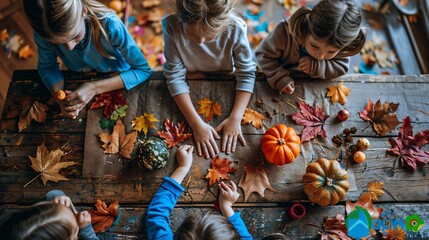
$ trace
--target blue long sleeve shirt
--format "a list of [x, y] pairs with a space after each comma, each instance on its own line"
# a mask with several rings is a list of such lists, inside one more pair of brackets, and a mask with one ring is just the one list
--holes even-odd
[[[78, 235], [78, 239], [83, 240], [98, 240], [98, 239], [91, 224], [88, 224], [87, 226], [81, 229], [79, 229]], [[51, 190], [53, 191], [49, 191], [45, 196], [45, 200], [50, 201], [52, 201], [55, 197], [60, 196], [66, 196], [65, 193], [59, 190]]]
[[102, 45], [106, 52], [116, 59], [109, 59], [103, 56], [95, 47], [91, 34], [91, 28], [88, 23], [84, 24], [86, 29], [84, 38], [74, 49], [70, 51], [63, 45], [58, 45], [51, 43], [36, 33], [33, 35], [38, 48], [38, 71], [42, 80], [49, 90], [55, 83], [64, 80], [56, 57], [60, 57], [69, 70], [83, 72], [91, 71], [104, 72], [118, 72], [127, 90], [132, 88], [148, 79], [151, 73], [149, 65], [132, 37], [120, 19], [113, 13], [109, 13], [100, 21], [107, 34], [107, 39], [102, 36]]
[[[147, 210], [146, 225], [146, 231], [149, 240], [170, 240], [174, 238], [173, 232], [170, 228], [170, 214], [184, 190], [183, 187], [170, 177], [165, 177], [163, 182], [151, 201]], [[253, 238], [248, 231], [241, 217], [239, 212], [235, 212], [232, 216], [228, 218], [228, 219], [238, 232], [242, 239], [253, 239]]]

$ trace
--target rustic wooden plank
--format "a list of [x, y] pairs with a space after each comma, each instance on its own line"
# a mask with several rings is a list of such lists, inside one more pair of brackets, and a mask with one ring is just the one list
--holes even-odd
[[[319, 229], [308, 224], [321, 225], [325, 217], [334, 217], [338, 214], [345, 215], [345, 210], [344, 205], [340, 205], [322, 208], [306, 204], [307, 214], [302, 218], [297, 220], [293, 220], [288, 216], [287, 211], [291, 203], [280, 206], [268, 207], [249, 206], [239, 205], [235, 206], [235, 211], [240, 211], [243, 220], [255, 239], [259, 239], [272, 233], [279, 232], [293, 239], [304, 239], [317, 238]], [[146, 239], [145, 223], [146, 209], [146, 204], [139, 206], [120, 206], [121, 215], [118, 224], [109, 229], [104, 233], [97, 235], [102, 239]], [[421, 219], [426, 220], [429, 216], [429, 204], [425, 203], [397, 203], [377, 204], [374, 205], [383, 209], [384, 214], [380, 221], [390, 219], [393, 225], [393, 220], [400, 220], [417, 213]], [[185, 217], [192, 212], [200, 212], [204, 213], [214, 209], [209, 206], [179, 205], [172, 212], [170, 218], [173, 231], [179, 227]], [[417, 234], [407, 230], [407, 239], [427, 239], [429, 236], [429, 225], [425, 223]], [[21, 206], [11, 205], [0, 208], [1, 223], [14, 211], [18, 211], [24, 207]], [[89, 206], [77, 206], [78, 211], [87, 210], [93, 208]]]

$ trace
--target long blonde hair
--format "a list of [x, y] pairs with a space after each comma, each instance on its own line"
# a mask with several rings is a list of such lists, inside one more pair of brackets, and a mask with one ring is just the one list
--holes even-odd
[[42, 202], [44, 203], [37, 204], [15, 213], [4, 223], [0, 227], [0, 239], [17, 240], [71, 240], [77, 233], [78, 229], [73, 227], [72, 223], [66, 219], [61, 217], [61, 211], [64, 206], [62, 205], [50, 202]]
[[352, 0], [323, 0], [315, 5], [312, 10], [306, 7], [302, 7], [293, 14], [289, 20], [289, 31], [300, 44], [302, 44], [302, 42], [308, 34], [310, 34], [317, 39], [327, 39], [329, 44], [341, 50], [337, 56], [351, 56], [360, 52], [365, 43], [366, 37], [366, 30], [361, 26], [362, 18], [361, 10], [357, 8]]
[[33, 28], [42, 38], [48, 39], [54, 39], [66, 37], [76, 26], [82, 20], [84, 9], [86, 9], [87, 13], [86, 17], [91, 27], [91, 36], [94, 42], [95, 47], [102, 55], [108, 58], [112, 58], [105, 50], [102, 45], [102, 36], [107, 40], [107, 34], [100, 21], [105, 18], [108, 12], [114, 12], [106, 6], [94, 0], [24, 0], [23, 3], [24, 9], [28, 19]]

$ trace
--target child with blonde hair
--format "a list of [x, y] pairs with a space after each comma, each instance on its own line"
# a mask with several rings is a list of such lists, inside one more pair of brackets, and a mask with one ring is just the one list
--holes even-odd
[[102, 80], [89, 82], [83, 84], [73, 92], [67, 91], [68, 94], [64, 100], [59, 102], [63, 114], [71, 118], [76, 118], [79, 112], [95, 95], [125, 87], [128, 90], [147, 80], [152, 72], [142, 53], [124, 25], [114, 12], [102, 4], [94, 0], [23, 0], [23, 6], [28, 19], [35, 32], [34, 39], [38, 48], [38, 71], [41, 78], [49, 90], [53, 93], [64, 89], [64, 78], [59, 68], [58, 57], [62, 60], [69, 70], [85, 72], [89, 71], [106, 72], [119, 72], [119, 74]]
[[285, 20], [279, 23], [275, 28], [260, 44], [255, 53], [257, 62], [263, 72], [266, 76], [270, 86], [282, 93], [290, 94], [294, 92], [294, 81], [290, 75], [290, 71], [301, 71], [313, 78], [328, 79], [332, 79], [343, 75], [347, 73], [349, 68], [349, 56], [359, 53], [365, 43], [366, 35], [364, 28], [361, 26], [362, 16], [360, 9], [357, 8], [353, 0], [321, 0], [312, 10], [306, 7], [302, 7], [294, 13], [288, 21]]
[[146, 220], [146, 232], [149, 240], [171, 239], [186, 240], [202, 239], [207, 240], [214, 240], [253, 239], [243, 222], [239, 212], [234, 212], [232, 206], [240, 196], [237, 190], [237, 186], [232, 181], [228, 184], [221, 182], [219, 186], [220, 191], [219, 204], [222, 214], [211, 212], [204, 214], [192, 214], [186, 217], [174, 235], [170, 227], [170, 215], [180, 196], [184, 191], [183, 187], [180, 185], [192, 166], [192, 158], [193, 146], [185, 145], [180, 147], [176, 155], [178, 166], [170, 177], [165, 177], [162, 184], [148, 206]]
[[[165, 45], [165, 55], [164, 74], [167, 80], [167, 85], [171, 95], [193, 130], [193, 134], [196, 145], [198, 156], [214, 157], [219, 151], [215, 140], [220, 138], [217, 132], [223, 131], [223, 135], [220, 149], [228, 154], [235, 151], [238, 139], [244, 146], [246, 143], [241, 128], [241, 121], [246, 107], [250, 99], [254, 86], [256, 65], [252, 59], [252, 54], [247, 37], [247, 31], [245, 22], [233, 13], [234, 0], [176, 0], [176, 7], [177, 13], [166, 17], [162, 20]], [[230, 114], [220, 125], [214, 128], [202, 120], [196, 111], [190, 98], [190, 90], [186, 80], [187, 71], [224, 71], [235, 72], [237, 82], [234, 105]]]
[[45, 200], [25, 209], [12, 214], [10, 218], [0, 226], [0, 239], [15, 240], [74, 240], [78, 239], [89, 240], [96, 240], [97, 238], [91, 224], [91, 215], [86, 211], [80, 212], [76, 212], [70, 198], [61, 191], [57, 190], [52, 190], [45, 195]]

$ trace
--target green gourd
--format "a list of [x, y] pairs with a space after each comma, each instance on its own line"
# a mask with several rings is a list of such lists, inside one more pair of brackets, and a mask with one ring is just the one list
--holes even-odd
[[166, 143], [162, 140], [156, 137], [151, 136], [143, 141], [139, 140], [139, 145], [137, 151], [137, 160], [139, 168], [146, 168], [150, 170], [157, 170], [163, 167], [167, 164], [169, 157], [169, 152]]

